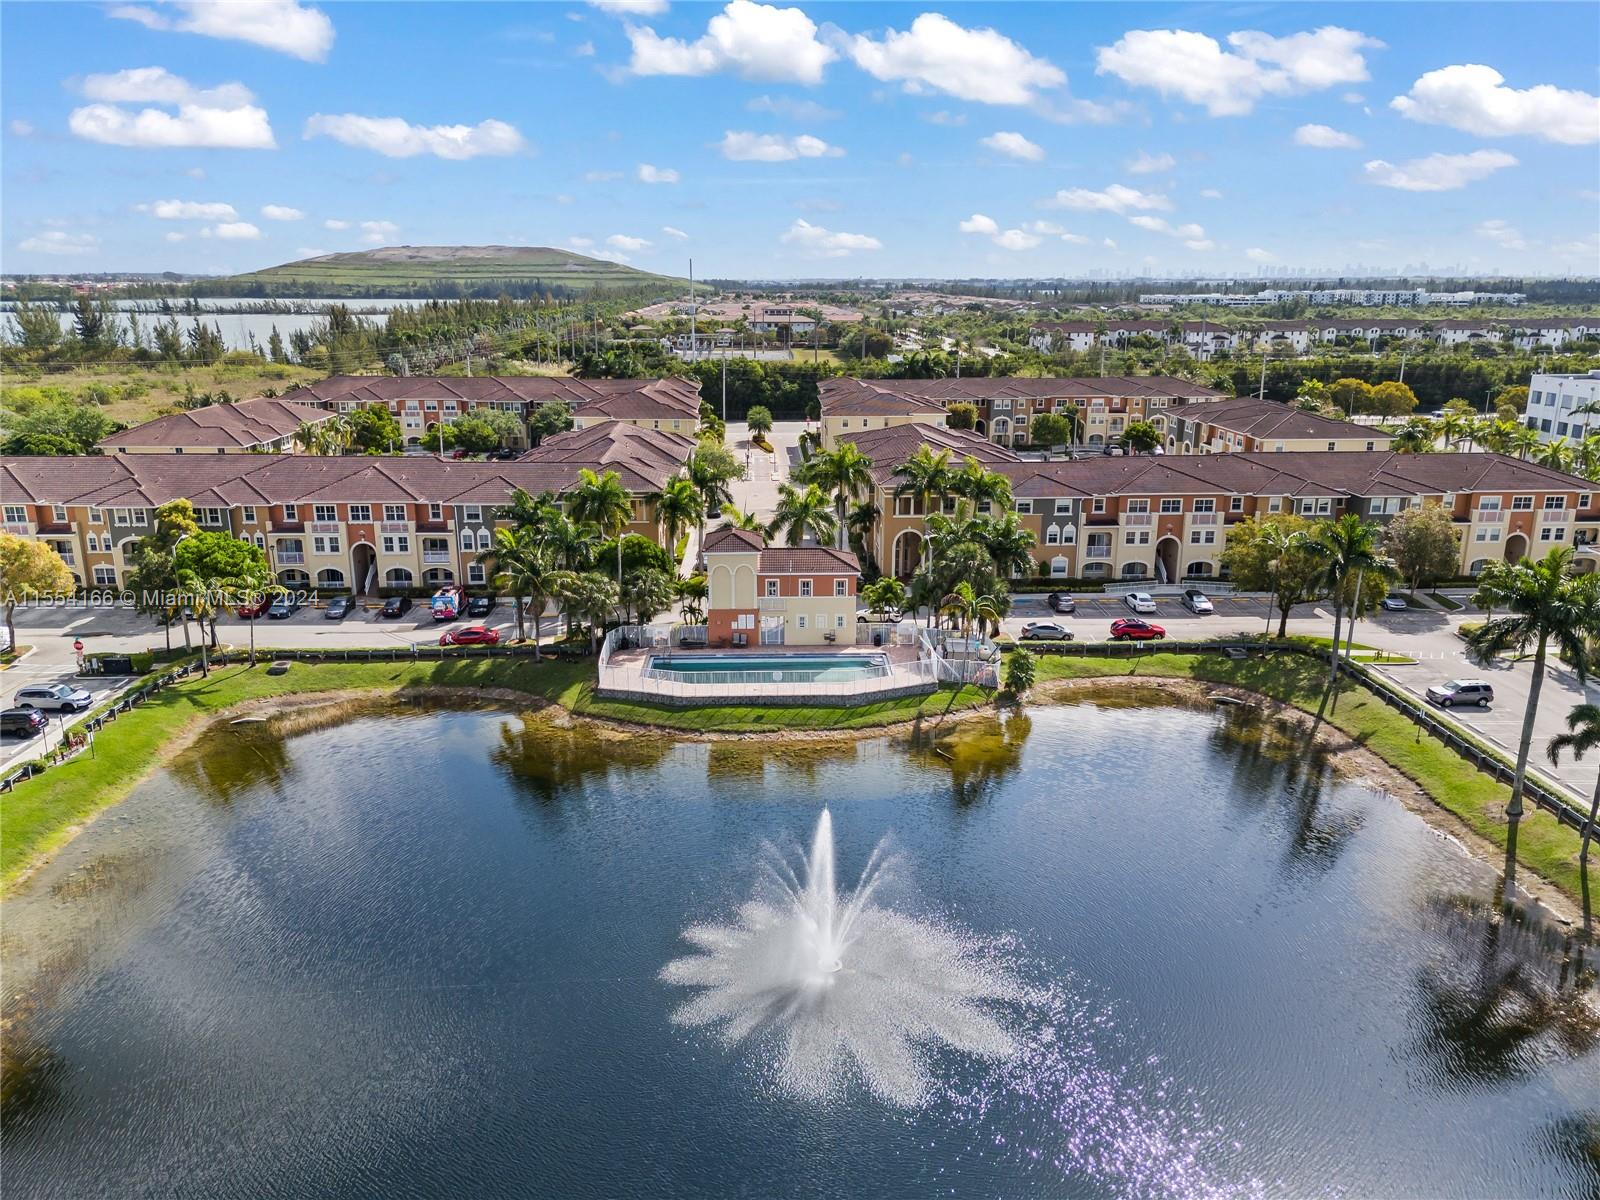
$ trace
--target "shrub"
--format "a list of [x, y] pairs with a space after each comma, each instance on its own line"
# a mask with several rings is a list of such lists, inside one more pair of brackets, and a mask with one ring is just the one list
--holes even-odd
[[1037, 660], [1029, 650], [1017, 649], [1011, 653], [1005, 661], [1002, 673], [1002, 681], [1004, 688], [1008, 693], [1020, 697], [1032, 687], [1036, 679], [1037, 671]]

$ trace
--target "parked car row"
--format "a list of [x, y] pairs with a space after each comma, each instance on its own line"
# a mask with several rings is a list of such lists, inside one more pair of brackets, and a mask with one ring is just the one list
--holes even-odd
[[[493, 612], [497, 605], [497, 597], [481, 595], [466, 597], [460, 585], [451, 585], [442, 589], [429, 600], [430, 614], [436, 621], [453, 620], [460, 616], [481, 620]], [[275, 596], [265, 596], [258, 600], [239, 604], [235, 610], [239, 618], [249, 620], [265, 617], [269, 619], [285, 619], [293, 615], [301, 606], [300, 596], [290, 592]], [[341, 621], [359, 608], [358, 600], [350, 594], [339, 594], [330, 598], [322, 613], [326, 620]], [[386, 598], [379, 610], [379, 619], [394, 619], [409, 611], [412, 606], [411, 597], [396, 594]]]

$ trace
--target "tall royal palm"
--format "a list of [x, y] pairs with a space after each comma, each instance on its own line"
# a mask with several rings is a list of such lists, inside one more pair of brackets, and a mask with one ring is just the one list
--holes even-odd
[[983, 512], [986, 505], [994, 512], [1010, 507], [1011, 491], [1010, 481], [1003, 475], [983, 467], [975, 457], [968, 456], [962, 467], [951, 474], [948, 487], [949, 493], [971, 502], [974, 511]]
[[632, 516], [632, 503], [629, 495], [616, 472], [608, 470], [601, 475], [588, 468], [581, 468], [577, 485], [567, 495], [573, 520], [591, 525], [605, 537], [617, 539], [617, 584], [620, 592], [622, 574], [622, 534]]
[[1484, 574], [1473, 603], [1484, 610], [1505, 610], [1506, 616], [1491, 618], [1467, 637], [1468, 645], [1481, 660], [1534, 647], [1533, 671], [1519, 742], [1515, 773], [1507, 813], [1509, 825], [1505, 875], [1507, 900], [1514, 883], [1516, 834], [1523, 808], [1526, 773], [1549, 646], [1554, 642], [1560, 655], [1583, 680], [1587, 677], [1590, 662], [1589, 639], [1600, 626], [1600, 594], [1596, 591], [1597, 576], [1569, 574], [1575, 552], [1569, 547], [1557, 547], [1537, 561], [1525, 559]]
[[845, 549], [850, 502], [868, 496], [873, 486], [872, 460], [861, 452], [853, 442], [841, 442], [831, 451], [820, 451], [807, 464], [802, 478], [834, 496], [837, 548]]
[[[1561, 751], [1570, 751], [1574, 760], [1582, 760], [1585, 755], [1600, 746], [1600, 707], [1592, 703], [1583, 703], [1573, 707], [1567, 717], [1567, 733], [1552, 738], [1548, 744], [1548, 756], [1553, 766], [1558, 765]], [[1588, 816], [1581, 833], [1579, 860], [1580, 885], [1583, 897], [1582, 907], [1586, 933], [1591, 932], [1591, 907], [1589, 903], [1587, 865], [1590, 847], [1600, 815], [1600, 780], [1597, 780]]]
[[1037, 540], [1032, 531], [1023, 526], [1014, 512], [1008, 511], [1001, 515], [980, 520], [979, 540], [988, 552], [996, 573], [1002, 579], [1016, 578], [1034, 570], [1035, 561], [1032, 552]]
[[782, 484], [773, 520], [768, 523], [767, 531], [769, 538], [783, 532], [789, 546], [800, 545], [808, 534], [820, 545], [832, 540], [836, 535], [837, 525], [831, 498], [813, 483], [801, 489], [788, 484]]
[[549, 556], [530, 529], [501, 527], [495, 530], [492, 547], [478, 555], [478, 561], [487, 564], [493, 572], [495, 590], [511, 593], [519, 641], [526, 639], [526, 616], [531, 613], [535, 662], [540, 660], [540, 621], [549, 602], [560, 594], [560, 581], [568, 573], [553, 569]]
[[895, 495], [912, 497], [923, 514], [929, 516], [951, 491], [953, 472], [951, 468], [951, 453], [947, 448], [936, 452], [922, 444], [905, 462], [894, 468], [893, 473], [899, 480], [894, 489]]
[[1319, 720], [1336, 684], [1347, 586], [1350, 581], [1367, 572], [1382, 573], [1390, 569], [1388, 560], [1380, 553], [1382, 527], [1377, 523], [1364, 521], [1356, 513], [1349, 513], [1320, 527], [1305, 541], [1305, 549], [1321, 562], [1319, 585], [1332, 598], [1334, 606], [1334, 625], [1328, 690], [1318, 711]]
[[678, 540], [690, 528], [698, 525], [704, 518], [704, 504], [701, 494], [690, 479], [680, 476], [671, 480], [658, 492], [652, 494], [647, 498], [655, 505], [656, 515], [666, 535], [669, 551], [676, 557]]
[[713, 456], [697, 452], [689, 458], [685, 468], [687, 477], [701, 497], [701, 514], [698, 520], [697, 556], [703, 549], [705, 538], [705, 524], [708, 516], [717, 509], [727, 507], [732, 501], [729, 478]]

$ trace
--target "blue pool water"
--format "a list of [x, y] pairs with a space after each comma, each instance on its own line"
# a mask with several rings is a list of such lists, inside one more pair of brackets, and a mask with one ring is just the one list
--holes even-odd
[[681, 677], [692, 682], [770, 681], [775, 682], [842, 682], [881, 677], [888, 673], [887, 657], [881, 654], [784, 654], [762, 655], [695, 654], [682, 657], [655, 655], [650, 659], [648, 669], [662, 674]]

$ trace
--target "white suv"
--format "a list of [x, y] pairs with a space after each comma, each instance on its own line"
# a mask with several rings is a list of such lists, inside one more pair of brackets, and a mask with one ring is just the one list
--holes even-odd
[[18, 708], [32, 708], [54, 710], [66, 713], [72, 713], [88, 708], [92, 702], [92, 694], [86, 690], [66, 684], [41, 684], [24, 687], [16, 693], [15, 702]]
[[1153, 614], [1157, 612], [1156, 602], [1151, 594], [1143, 592], [1131, 592], [1126, 595], [1125, 603], [1129, 609], [1138, 614]]

